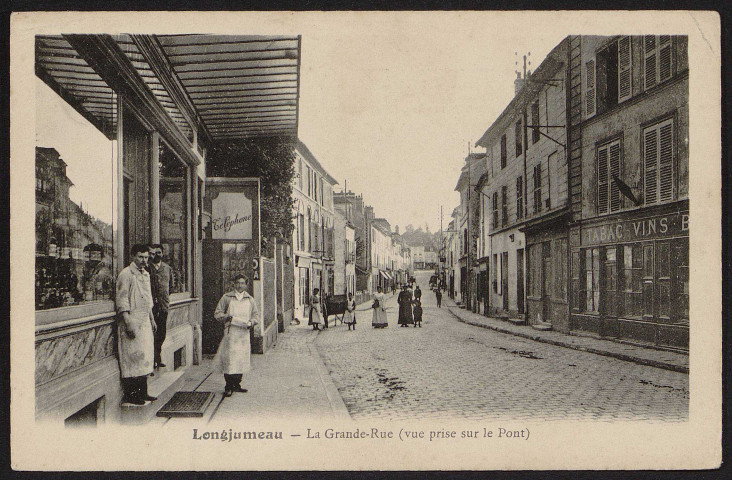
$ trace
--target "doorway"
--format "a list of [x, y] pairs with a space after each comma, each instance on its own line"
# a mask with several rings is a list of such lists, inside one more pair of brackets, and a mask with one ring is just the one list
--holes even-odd
[[542, 306], [542, 321], [546, 323], [551, 323], [550, 316], [550, 303], [551, 281], [552, 267], [551, 242], [547, 241], [542, 243], [542, 288], [541, 292]]
[[502, 305], [503, 310], [507, 312], [509, 310], [508, 287], [508, 252], [503, 252], [501, 255], [501, 265]]
[[524, 249], [518, 249], [517, 252], [517, 308], [519, 314], [524, 314], [525, 311], [524, 306]]

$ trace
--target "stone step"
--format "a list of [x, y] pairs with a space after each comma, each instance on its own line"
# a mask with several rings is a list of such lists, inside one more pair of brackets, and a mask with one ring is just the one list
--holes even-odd
[[526, 322], [524, 318], [507, 317], [506, 320], [510, 323], [514, 324], [515, 325], [526, 325]]
[[539, 322], [531, 325], [532, 328], [536, 330], [543, 331], [551, 331], [552, 329], [552, 324], [544, 322]]
[[185, 377], [183, 370], [171, 372], [156, 372], [153, 377], [148, 377], [148, 394], [157, 398], [157, 400], [145, 406], [140, 407], [124, 406], [120, 406], [121, 412], [120, 420], [122, 424], [133, 425], [145, 424], [156, 418], [156, 414], [159, 409], [166, 404], [175, 393], [180, 390], [185, 381]]

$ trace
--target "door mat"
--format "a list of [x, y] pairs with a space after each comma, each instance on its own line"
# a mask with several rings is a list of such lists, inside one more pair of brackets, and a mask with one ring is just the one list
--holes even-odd
[[214, 397], [214, 392], [178, 392], [155, 414], [160, 417], [202, 417], [206, 409]]

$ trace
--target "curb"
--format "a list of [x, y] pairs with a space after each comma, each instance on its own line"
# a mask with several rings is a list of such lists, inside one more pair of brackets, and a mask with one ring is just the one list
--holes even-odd
[[333, 381], [330, 379], [330, 375], [324, 363], [314, 342], [310, 342], [308, 346], [311, 356], [313, 357], [320, 380], [325, 389], [330, 407], [335, 419], [342, 421], [348, 421], [352, 420], [345, 404]]
[[611, 352], [587, 346], [572, 344], [556, 340], [544, 338], [539, 335], [529, 333], [519, 332], [494, 326], [484, 324], [463, 318], [452, 310], [460, 307], [447, 306], [451, 314], [461, 322], [474, 326], [488, 329], [503, 333], [528, 339], [539, 342], [604, 356], [615, 358], [621, 360], [647, 366], [664, 369], [680, 373], [689, 374], [688, 367], [650, 359], [643, 358], [616, 352]]

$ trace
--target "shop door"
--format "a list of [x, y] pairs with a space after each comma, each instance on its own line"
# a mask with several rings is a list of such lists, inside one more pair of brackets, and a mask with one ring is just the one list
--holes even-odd
[[508, 252], [503, 252], [501, 255], [501, 265], [502, 303], [502, 307], [504, 311], [508, 311], [509, 307], [508, 290]]
[[203, 273], [204, 286], [203, 291], [202, 348], [204, 354], [215, 354], [223, 335], [223, 324], [214, 318], [214, 313], [217, 305], [223, 294], [233, 289], [233, 278], [240, 273], [247, 277], [249, 288], [249, 293], [253, 294], [253, 282], [254, 278], [252, 242], [248, 241], [237, 242], [233, 241], [209, 240], [204, 240], [202, 249]]
[[542, 322], [551, 323], [550, 308], [551, 277], [552, 269], [551, 242], [542, 242], [542, 282], [541, 280], [542, 288], [541, 293], [542, 303]]
[[517, 249], [517, 284], [516, 286], [517, 290], [517, 306], [519, 314], [524, 314], [524, 249]]

